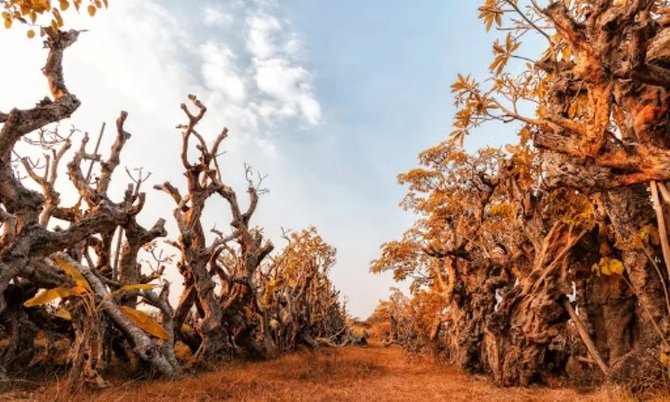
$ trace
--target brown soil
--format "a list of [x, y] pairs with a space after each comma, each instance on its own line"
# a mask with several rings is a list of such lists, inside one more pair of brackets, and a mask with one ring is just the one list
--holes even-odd
[[[61, 401], [71, 400], [110, 401], [203, 401], [226, 400], [257, 401], [484, 401], [601, 401], [634, 400], [625, 391], [615, 388], [603, 388], [595, 390], [579, 390], [567, 388], [498, 388], [484, 377], [473, 377], [448, 366], [437, 365], [427, 360], [411, 359], [398, 348], [375, 346], [367, 348], [349, 347], [339, 349], [324, 349], [314, 352], [302, 352], [284, 356], [273, 361], [235, 363], [210, 371], [172, 381], [138, 381], [120, 382], [101, 392], [71, 396], [62, 392], [62, 384], [55, 383], [37, 390], [17, 390], [0, 395], [1, 400], [46, 400]], [[670, 400], [656, 396], [653, 400]]]

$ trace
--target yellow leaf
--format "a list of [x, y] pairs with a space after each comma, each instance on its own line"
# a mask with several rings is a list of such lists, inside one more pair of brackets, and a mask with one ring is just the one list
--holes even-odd
[[659, 360], [665, 367], [670, 366], [670, 356], [663, 352], [662, 351], [659, 355]]
[[113, 297], [124, 292], [138, 291], [147, 290], [151, 290], [156, 286], [152, 284], [129, 284], [131, 285], [126, 285], [105, 296], [105, 300]]
[[4, 26], [6, 29], [10, 29], [12, 25], [12, 20], [10, 19], [5, 18], [4, 21]]
[[55, 316], [69, 321], [72, 320], [72, 317], [70, 313], [66, 310], [62, 308], [55, 312]]
[[168, 340], [170, 337], [169, 333], [157, 322], [154, 320], [147, 314], [141, 311], [125, 306], [120, 306], [120, 308], [127, 317], [138, 327], [147, 333], [157, 338], [164, 340]]
[[624, 266], [622, 262], [620, 260], [616, 259], [609, 259], [608, 263], [609, 267], [609, 271], [614, 274], [621, 275], [623, 274], [624, 270]]
[[73, 292], [78, 295], [82, 295], [88, 292], [88, 290], [86, 287], [78, 285], [77, 285], [73, 288]]
[[649, 224], [643, 227], [640, 231], [639, 236], [643, 243], [648, 244], [659, 245], [660, 239], [657, 228], [653, 225]]
[[592, 271], [596, 272], [598, 275], [603, 274], [609, 276], [610, 274], [609, 269], [607, 265], [604, 261], [606, 260], [605, 258], [601, 258], [601, 259], [598, 263], [593, 265], [592, 267]]
[[509, 144], [505, 145], [505, 150], [511, 154], [517, 154], [521, 152], [521, 150], [519, 147], [511, 145], [512, 144]]
[[89, 5], [87, 8], [88, 12], [91, 17], [95, 16], [97, 9], [94, 5]]
[[620, 260], [606, 257], [602, 257], [598, 263], [593, 265], [592, 270], [600, 274], [608, 276], [614, 274], [618, 275], [622, 275], [625, 269], [624, 265]]
[[44, 12], [45, 10], [49, 10], [51, 7], [50, 0], [33, 0], [32, 5], [33, 8], [38, 12]]
[[90, 290], [88, 283], [79, 270], [69, 263], [66, 260], [59, 256], [54, 257], [54, 261], [58, 267], [71, 277], [73, 278], [75, 282], [78, 287], [82, 287], [88, 290]]
[[59, 298], [63, 298], [75, 295], [72, 289], [64, 288], [57, 288], [46, 290], [38, 294], [34, 297], [24, 302], [23, 305], [30, 308], [47, 304], [54, 300]]
[[59, 3], [60, 8], [62, 11], [66, 11], [69, 7], [70, 5], [68, 1], [69, 0], [60, 0], [60, 5]]
[[62, 17], [62, 16], [58, 10], [54, 8], [52, 11], [53, 17], [54, 15], [54, 20], [56, 23], [57, 27], [61, 28], [64, 24], [64, 21]]
[[132, 284], [130, 285], [126, 285], [117, 290], [120, 291], [130, 291], [139, 290], [137, 291], [144, 290], [151, 290], [156, 286], [152, 284]]
[[276, 279], [272, 279], [267, 282], [266, 287], [262, 295], [262, 300], [263, 304], [270, 304], [272, 296], [278, 284], [278, 282]]

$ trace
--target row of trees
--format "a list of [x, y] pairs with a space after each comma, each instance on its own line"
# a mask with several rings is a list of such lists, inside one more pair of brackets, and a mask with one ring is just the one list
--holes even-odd
[[[501, 36], [493, 45], [494, 57], [488, 78], [482, 82], [462, 74], [452, 87], [458, 108], [452, 138], [419, 154], [420, 166], [399, 176], [400, 183], [409, 186], [402, 206], [418, 217], [401, 239], [383, 244], [381, 256], [371, 265], [374, 272], [392, 271], [397, 280], [411, 279], [411, 297], [397, 293], [379, 306], [373, 318], [383, 324], [387, 342], [397, 342], [412, 350], [431, 352], [471, 372], [490, 373], [500, 386], [524, 385], [561, 376], [578, 383], [608, 381], [645, 385], [664, 377], [670, 364], [670, 325], [668, 217], [670, 166], [670, 2], [661, 0], [579, 0], [557, 1], [486, 0], [479, 10], [488, 30], [495, 27]], [[518, 127], [519, 143], [501, 150], [487, 148], [470, 155], [463, 150], [462, 140], [474, 128], [490, 122], [513, 123]], [[535, 58], [522, 54], [540, 41], [546, 45], [543, 53]]]
[[[302, 345], [341, 344], [347, 337], [346, 312], [327, 274], [335, 262], [335, 250], [322, 239], [314, 228], [285, 234], [286, 246], [273, 256], [273, 243], [251, 222], [262, 194], [262, 178], [247, 167], [247, 200], [240, 200], [236, 192], [223, 180], [217, 159], [228, 133], [225, 129], [210, 142], [197, 130], [208, 109], [193, 95], [189, 103], [180, 105], [186, 120], [181, 126], [182, 146], [177, 160], [183, 165], [184, 186], [167, 182], [154, 186], [174, 201], [173, 217], [179, 235], [164, 242], [166, 219], [159, 219], [151, 228], [143, 227], [136, 218], [146, 206], [144, 189], [148, 175], [128, 172], [131, 180], [121, 199], [112, 199], [109, 189], [130, 135], [124, 128], [128, 113], [122, 112], [116, 123], [115, 141], [107, 153], [99, 150], [100, 138], [93, 147], [88, 136], [74, 129], [65, 134], [53, 124], [70, 117], [81, 103], [66, 87], [62, 65], [65, 50], [77, 41], [78, 31], [61, 31], [52, 26], [42, 29], [49, 55], [43, 71], [52, 94], [29, 109], [13, 109], [0, 115], [0, 314], [0, 374], [5, 381], [42, 367], [51, 370], [58, 365], [67, 370], [70, 386], [86, 384], [106, 385], [105, 374], [116, 368], [173, 377], [183, 371], [183, 366], [201, 367], [238, 356], [267, 358]], [[223, 199], [232, 218], [228, 232], [206, 229], [202, 213], [215, 196]], [[176, 265], [185, 285], [176, 305], [171, 304], [169, 283], [163, 278], [166, 268]], [[31, 11], [20, 7], [41, 6], [41, 2], [1, 2], [13, 20]], [[42, 158], [18, 157], [16, 146], [21, 141], [45, 152]], [[64, 206], [60, 191], [77, 190], [78, 202]], [[178, 356], [175, 347], [181, 342], [189, 352]], [[66, 173], [70, 188], [58, 178]]]

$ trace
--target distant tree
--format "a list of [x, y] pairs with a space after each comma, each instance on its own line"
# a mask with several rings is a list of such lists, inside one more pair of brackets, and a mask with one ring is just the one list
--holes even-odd
[[329, 277], [329, 273], [335, 263], [336, 250], [324, 241], [315, 228], [284, 234], [288, 243], [267, 267], [264, 274], [267, 283], [261, 301], [274, 327], [272, 332], [276, 343], [282, 350], [295, 350], [300, 344], [315, 347], [321, 345], [340, 346], [350, 341], [345, 308], [340, 299], [340, 292], [336, 290]]

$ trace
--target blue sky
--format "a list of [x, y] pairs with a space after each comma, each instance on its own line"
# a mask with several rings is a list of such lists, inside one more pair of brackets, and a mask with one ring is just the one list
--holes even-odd
[[[152, 181], [182, 184], [177, 157], [179, 137], [174, 125], [183, 120], [178, 107], [188, 93], [197, 93], [208, 105], [211, 111], [201, 131], [211, 138], [225, 125], [232, 129], [222, 161], [227, 179], [244, 195], [242, 167], [245, 160], [269, 175], [265, 183], [271, 192], [262, 199], [256, 221], [281, 248], [280, 229], [316, 225], [324, 238], [338, 249], [338, 261], [331, 275], [347, 300], [352, 314], [366, 317], [394, 284], [388, 275], [373, 276], [369, 272], [369, 262], [376, 257], [381, 243], [399, 237], [412, 219], [397, 206], [405, 190], [396, 184], [396, 175], [415, 166], [418, 152], [446, 138], [454, 111], [449, 87], [457, 72], [470, 72], [483, 77], [491, 56], [491, 38], [477, 19], [476, 1], [398, 1], [232, 0], [187, 2], [172, 0], [111, 0], [109, 9], [94, 18], [71, 16], [71, 26], [89, 29], [66, 57], [66, 77], [71, 88], [85, 102], [71, 123], [82, 129], [96, 131], [103, 120], [110, 122], [123, 109], [129, 111], [128, 130], [134, 134], [121, 163], [130, 167], [143, 166], [153, 172]], [[22, 31], [14, 30], [0, 34], [1, 49], [22, 55], [16, 60], [0, 63], [1, 76], [11, 77], [0, 94], [0, 110], [32, 104], [47, 91], [38, 71], [45, 56], [38, 41], [28, 41]], [[162, 195], [148, 189], [149, 207], [141, 217], [149, 225], [160, 215], [170, 219], [172, 204]], [[509, 140], [509, 130], [482, 132], [467, 141], [470, 149]], [[223, 203], [217, 200], [207, 209], [206, 222], [225, 229], [229, 220]], [[168, 275], [177, 286], [180, 281], [176, 271]], [[124, 188], [124, 177], [119, 174], [117, 192]]]
[[[490, 57], [490, 38], [476, 18], [476, 6], [471, 2], [419, 1], [318, 2], [303, 0], [293, 0], [283, 3], [294, 24], [305, 38], [309, 65], [316, 77], [315, 83], [323, 110], [323, 123], [313, 130], [317, 138], [334, 138], [326, 143], [318, 139], [320, 151], [310, 159], [324, 185], [335, 182], [343, 186], [344, 196], [335, 199], [320, 213], [327, 223], [331, 215], [336, 222], [320, 225], [321, 230], [328, 235], [332, 232], [339, 251], [339, 262], [333, 276], [351, 299], [350, 305], [354, 313], [365, 315], [393, 284], [388, 277], [369, 276], [366, 263], [375, 256], [381, 243], [398, 237], [408, 225], [411, 218], [397, 206], [405, 190], [396, 183], [395, 175], [416, 165], [416, 155], [422, 150], [444, 139], [449, 131], [453, 110], [449, 87], [457, 72], [484, 73]], [[496, 141], [483, 135], [468, 141], [471, 148]], [[300, 152], [305, 145], [301, 138], [290, 145]]]

